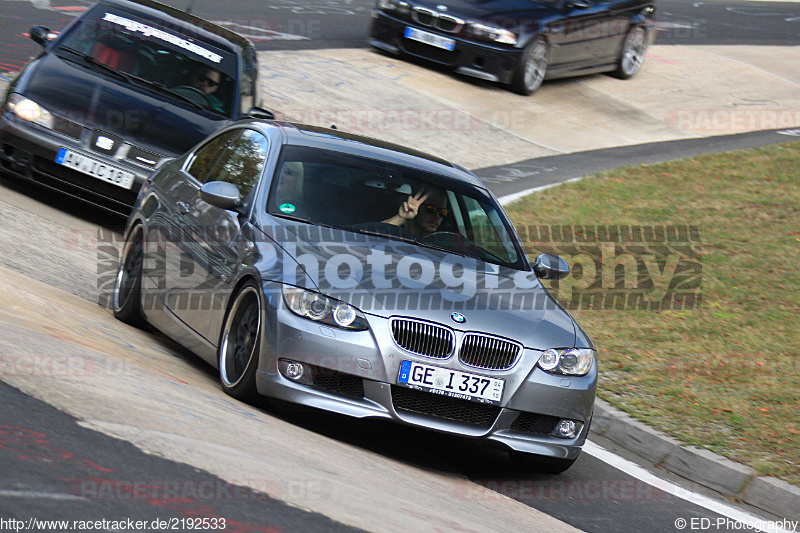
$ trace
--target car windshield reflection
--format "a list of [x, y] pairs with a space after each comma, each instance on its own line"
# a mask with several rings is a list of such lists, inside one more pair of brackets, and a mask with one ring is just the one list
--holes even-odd
[[419, 244], [513, 268], [523, 268], [521, 252], [499, 208], [486, 191], [418, 169], [336, 152], [289, 145], [284, 149], [278, 164], [268, 200], [267, 211], [278, 217]]
[[129, 13], [117, 12], [112, 9], [99, 9], [72, 26], [59, 44], [58, 53], [66, 59], [74, 61], [76, 55], [84, 58], [87, 65], [104, 71], [137, 86], [150, 88], [192, 107], [200, 108], [230, 117], [233, 111], [235, 85], [236, 59], [234, 55], [204, 42], [196, 43], [190, 42], [176, 34], [158, 26], [152, 21], [141, 21]]

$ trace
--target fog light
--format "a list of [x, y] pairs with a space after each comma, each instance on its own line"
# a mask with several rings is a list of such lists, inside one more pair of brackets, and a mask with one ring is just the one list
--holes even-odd
[[565, 419], [561, 419], [553, 432], [553, 435], [559, 438], [572, 439], [576, 437], [580, 431], [582, 424], [573, 420]]
[[287, 378], [294, 380], [298, 380], [302, 377], [304, 372], [304, 368], [301, 363], [293, 362], [289, 362], [285, 369], [285, 374]]

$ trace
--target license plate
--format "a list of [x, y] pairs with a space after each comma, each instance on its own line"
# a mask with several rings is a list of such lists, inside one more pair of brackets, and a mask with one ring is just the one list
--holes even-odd
[[60, 164], [68, 167], [90, 176], [118, 186], [127, 189], [132, 187], [134, 180], [134, 173], [109, 164], [105, 162], [72, 150], [65, 148], [60, 148], [55, 161]]
[[484, 403], [499, 404], [502, 398], [504, 384], [503, 380], [419, 363], [405, 360], [401, 364], [400, 372], [398, 378], [398, 384], [445, 396]]
[[405, 31], [405, 37], [409, 39], [424, 43], [436, 47], [451, 51], [453, 51], [455, 47], [455, 40], [453, 39], [447, 38], [411, 27], [407, 27]]

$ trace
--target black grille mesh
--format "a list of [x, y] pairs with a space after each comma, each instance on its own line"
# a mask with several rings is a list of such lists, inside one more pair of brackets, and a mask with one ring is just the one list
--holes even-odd
[[399, 411], [408, 411], [416, 413], [478, 426], [490, 427], [500, 412], [501, 407], [447, 397], [431, 393], [398, 386], [392, 386], [392, 399], [394, 408]]
[[53, 116], [53, 129], [58, 132], [64, 134], [77, 140], [81, 140], [82, 131], [83, 129], [81, 125], [59, 116]]
[[519, 432], [537, 434], [550, 434], [555, 428], [560, 418], [553, 416], [527, 412], [521, 412], [515, 421], [511, 424], [511, 430]]
[[312, 365], [305, 365], [310, 368], [312, 376], [312, 382], [314, 387], [330, 392], [344, 396], [360, 399], [364, 397], [363, 379], [359, 377], [329, 369]]

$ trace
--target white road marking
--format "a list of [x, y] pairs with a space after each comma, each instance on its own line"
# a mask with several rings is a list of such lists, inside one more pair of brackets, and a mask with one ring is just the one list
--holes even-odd
[[701, 24], [697, 23], [691, 23], [665, 22], [658, 21], [655, 23], [657, 30], [680, 29], [694, 29], [696, 28]]
[[528, 189], [515, 193], [504, 196], [498, 199], [499, 203], [504, 207], [520, 199], [525, 196], [567, 183], [575, 182], [584, 178], [582, 176], [555, 183], [536, 187]]
[[636, 464], [613, 453], [592, 442], [587, 440], [583, 448], [584, 452], [623, 472], [660, 490], [718, 514], [744, 524], [753, 529], [767, 533], [790, 533], [790, 531], [776, 526], [772, 527], [766, 527], [767, 520], [745, 512], [733, 507], [676, 485], [660, 478]]
[[60, 493], [56, 493], [37, 491], [9, 490], [0, 490], [0, 497], [17, 498], [27, 498], [48, 499], [57, 500], [80, 501], [87, 500], [85, 498], [78, 496]]
[[241, 24], [236, 22], [226, 21], [218, 21], [212, 21], [218, 25], [226, 28], [254, 41], [283, 40], [309, 40], [308, 37], [287, 33], [280, 32], [259, 27]]

